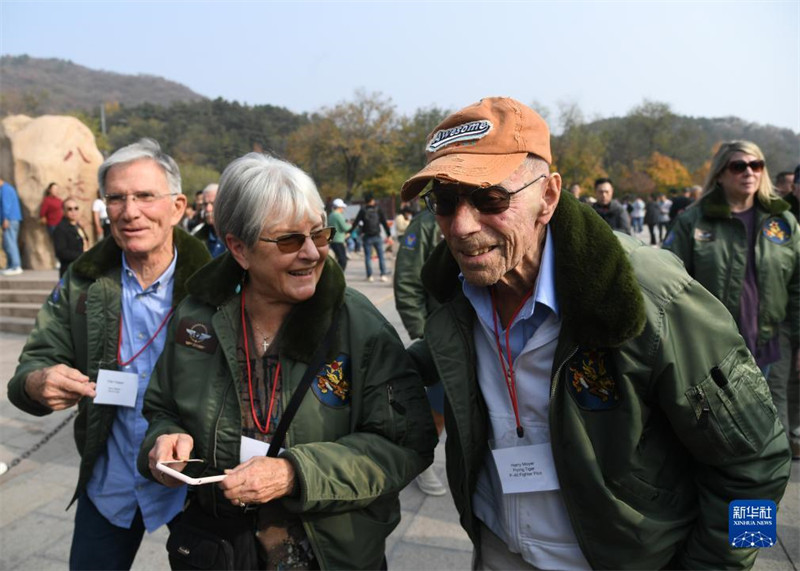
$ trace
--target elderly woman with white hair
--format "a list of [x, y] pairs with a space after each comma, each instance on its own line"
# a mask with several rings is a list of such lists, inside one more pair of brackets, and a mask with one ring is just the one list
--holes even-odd
[[436, 439], [423, 387], [394, 329], [364, 296], [346, 287], [341, 269], [327, 254], [334, 230], [326, 225], [325, 207], [311, 178], [292, 164], [253, 152], [232, 162], [224, 171], [214, 206], [216, 234], [224, 239], [229, 251], [200, 270], [188, 281], [189, 298], [178, 307], [171, 322], [168, 339], [145, 398], [144, 413], [150, 424], [139, 457], [139, 471], [168, 486], [181, 486], [191, 468], [205, 466], [201, 477], [220, 472], [215, 483], [194, 485], [182, 518], [172, 529], [168, 547], [173, 568], [298, 569], [385, 568], [385, 539], [401, 519], [397, 492], [431, 463]]
[[757, 145], [748, 141], [731, 141], [722, 145], [715, 155], [701, 197], [679, 216], [663, 244], [682, 259], [688, 272], [726, 306], [736, 321], [740, 332], [762, 372], [767, 377], [770, 365], [779, 359], [779, 326], [788, 317], [795, 361], [800, 333], [800, 236], [796, 219], [789, 211], [789, 205], [773, 192], [763, 153]]

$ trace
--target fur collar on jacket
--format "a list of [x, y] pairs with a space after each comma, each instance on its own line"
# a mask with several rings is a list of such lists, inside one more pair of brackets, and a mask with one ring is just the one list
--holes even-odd
[[[644, 301], [632, 267], [627, 255], [609, 226], [590, 206], [580, 203], [569, 193], [563, 192], [550, 224], [555, 255], [555, 285], [562, 316], [562, 325], [579, 345], [589, 347], [615, 347], [636, 336], [642, 331], [645, 321]], [[446, 243], [441, 242], [424, 265], [422, 277], [426, 287], [441, 303], [451, 299], [462, 289], [458, 275], [460, 270]]]
[[[731, 213], [730, 208], [721, 186], [717, 185], [710, 193], [700, 198], [698, 204], [702, 210], [703, 216], [711, 218], [731, 218]], [[776, 196], [765, 202], [758, 197], [755, 203], [763, 210], [772, 215], [778, 215], [790, 208], [790, 205], [782, 199]]]
[[[174, 244], [178, 252], [178, 258], [175, 267], [172, 306], [176, 306], [187, 294], [186, 284], [189, 277], [211, 259], [210, 255], [206, 247], [198, 240], [194, 238], [180, 228], [174, 227], [173, 232]], [[122, 251], [113, 238], [109, 237], [101, 241], [84, 254], [69, 267], [74, 273], [95, 280], [99, 278], [115, 268], [121, 268], [122, 263], [121, 258]]]
[[[282, 330], [281, 352], [292, 359], [308, 363], [315, 349], [322, 341], [330, 325], [335, 311], [344, 304], [345, 282], [344, 275], [336, 262], [328, 256], [321, 276], [313, 296], [308, 300], [295, 306], [287, 318]], [[227, 251], [192, 276], [187, 285], [189, 293], [198, 300], [217, 309], [238, 294], [247, 274]]]

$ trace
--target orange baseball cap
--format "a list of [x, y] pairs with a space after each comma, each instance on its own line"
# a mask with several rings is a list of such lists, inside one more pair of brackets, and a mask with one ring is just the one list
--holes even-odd
[[426, 143], [427, 165], [403, 184], [401, 194], [402, 200], [407, 201], [418, 195], [429, 181], [434, 178], [476, 186], [484, 187], [499, 184], [516, 170], [530, 152], [551, 163], [550, 134], [547, 124], [539, 114], [515, 99], [503, 97], [489, 97], [446, 117], [428, 137]]

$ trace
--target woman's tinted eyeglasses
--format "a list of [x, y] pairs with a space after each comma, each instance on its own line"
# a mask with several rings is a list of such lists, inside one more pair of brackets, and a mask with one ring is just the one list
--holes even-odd
[[455, 213], [459, 201], [462, 197], [469, 202], [480, 212], [486, 214], [498, 214], [507, 210], [510, 205], [511, 196], [524, 190], [540, 180], [548, 176], [543, 174], [515, 191], [509, 191], [500, 186], [478, 187], [464, 193], [458, 192], [459, 184], [445, 184], [434, 180], [431, 190], [422, 196], [428, 209], [437, 216], [449, 216]]
[[300, 250], [303, 246], [307, 238], [311, 238], [312, 241], [317, 248], [323, 247], [330, 243], [335, 234], [335, 227], [326, 227], [308, 234], [296, 233], [285, 234], [274, 239], [269, 238], [259, 237], [259, 240], [276, 244], [282, 253], [294, 253]]
[[754, 173], [762, 172], [765, 166], [765, 160], [756, 160], [748, 162], [741, 160], [735, 160], [727, 163], [727, 169], [734, 174], [740, 174], [745, 172], [748, 166], [749, 166]]

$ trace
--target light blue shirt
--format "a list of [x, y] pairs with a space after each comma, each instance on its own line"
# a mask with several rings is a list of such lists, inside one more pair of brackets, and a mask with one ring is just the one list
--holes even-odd
[[[141, 477], [137, 469], [137, 458], [148, 424], [142, 414], [143, 399], [153, 368], [164, 347], [167, 326], [165, 325], [150, 345], [128, 365], [118, 369], [137, 375], [138, 387], [135, 408], [118, 406], [105, 451], [98, 459], [87, 487], [87, 494], [99, 511], [111, 524], [129, 529], [137, 510], [141, 510], [146, 529], [151, 532], [169, 521], [181, 511], [186, 497], [186, 487], [168, 488]], [[121, 274], [122, 292], [122, 320], [121, 361], [128, 362], [154, 335], [171, 310], [177, 252], [175, 250], [172, 262], [162, 275], [146, 289], [142, 289], [133, 270], [129, 267], [123, 253]]]
[[[512, 361], [517, 358], [530, 338], [551, 312], [558, 316], [559, 311], [555, 288], [554, 275], [554, 256], [551, 231], [548, 225], [546, 229], [546, 234], [539, 272], [534, 288], [534, 293], [525, 303], [511, 324], [509, 336], [511, 347]], [[494, 331], [493, 309], [489, 288], [471, 285], [464, 280], [463, 274], [460, 274], [463, 292], [475, 310], [478, 317], [490, 331]], [[500, 342], [504, 357], [507, 353], [505, 338], [505, 331], [498, 317], [497, 323]]]

